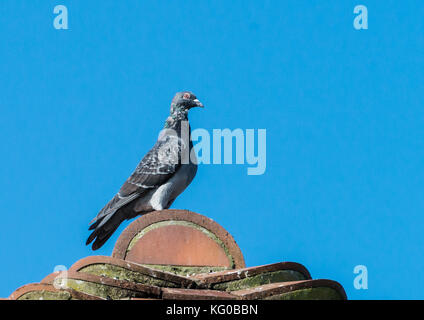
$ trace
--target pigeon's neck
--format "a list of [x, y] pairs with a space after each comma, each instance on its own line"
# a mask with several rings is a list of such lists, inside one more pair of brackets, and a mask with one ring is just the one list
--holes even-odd
[[180, 108], [174, 107], [176, 106], [171, 105], [171, 112], [168, 118], [166, 119], [164, 127], [166, 129], [170, 128], [173, 129], [177, 129], [180, 125], [181, 121], [188, 121], [188, 110]]

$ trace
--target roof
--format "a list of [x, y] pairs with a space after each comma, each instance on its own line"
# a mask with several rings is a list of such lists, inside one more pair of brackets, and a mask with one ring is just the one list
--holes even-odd
[[347, 299], [344, 289], [338, 282], [326, 279], [312, 279], [310, 273], [303, 265], [293, 262], [281, 262], [253, 267], [246, 267], [242, 253], [232, 236], [221, 226], [205, 216], [185, 210], [163, 210], [147, 214], [132, 222], [121, 234], [115, 245], [112, 256], [89, 256], [74, 263], [69, 270], [49, 274], [39, 282], [23, 286], [14, 291], [8, 299], [19, 300], [89, 300], [120, 299], [142, 300], [151, 299], [180, 300], [227, 300], [290, 299], [302, 300], [309, 299], [332, 299], [343, 300]]

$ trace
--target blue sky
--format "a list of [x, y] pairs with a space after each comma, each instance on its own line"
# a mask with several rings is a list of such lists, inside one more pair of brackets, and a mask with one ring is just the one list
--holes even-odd
[[[151, 1], [1, 0], [0, 5], [0, 133], [2, 144], [0, 167], [1, 248], [0, 253], [0, 296], [4, 297], [23, 284], [39, 281], [57, 265], [69, 266], [77, 260], [94, 253], [85, 245], [88, 223], [115, 193], [155, 141], [168, 113], [170, 101], [177, 90], [192, 90], [207, 107], [203, 110], [192, 110], [190, 118], [192, 128], [219, 129], [267, 129], [267, 170], [263, 176], [246, 175], [247, 165], [202, 165], [189, 188], [175, 201], [173, 208], [189, 209], [213, 218], [232, 234], [241, 248], [248, 266], [284, 261], [304, 263], [314, 278], [329, 278], [341, 282], [350, 299], [422, 299], [423, 276], [424, 172], [424, 3], [420, 1], [328, 1]], [[358, 3], [368, 6], [369, 29], [360, 31], [353, 29], [353, 9]], [[53, 29], [53, 7], [59, 4], [67, 5], [70, 30]], [[355, 265], [365, 265], [368, 269], [368, 290], [356, 290], [353, 285]], [[110, 255], [117, 237], [128, 223], [124, 223], [105, 246], [94, 254]]]

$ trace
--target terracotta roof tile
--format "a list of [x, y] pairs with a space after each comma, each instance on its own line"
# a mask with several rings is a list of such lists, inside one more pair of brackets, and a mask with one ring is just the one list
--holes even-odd
[[177, 287], [188, 288], [195, 287], [196, 283], [192, 279], [168, 272], [150, 268], [142, 265], [116, 258], [105, 256], [90, 256], [76, 262], [68, 271], [83, 272], [105, 277], [108, 277], [119, 280], [124, 280], [139, 283], [144, 283], [162, 287]]
[[54, 272], [50, 274], [49, 274], [40, 281], [41, 284], [53, 284], [54, 280], [60, 273], [59, 271], [55, 272]]
[[167, 300], [233, 300], [238, 299], [238, 297], [229, 293], [221, 291], [215, 290], [209, 290], [183, 289], [163, 288], [162, 299]]
[[43, 284], [35, 283], [33, 284], [28, 284], [21, 287], [14, 291], [9, 298], [11, 300], [103, 300], [102, 298], [95, 296], [76, 291], [72, 289], [56, 289], [53, 285], [47, 284]]
[[237, 244], [228, 232], [214, 221], [202, 215], [185, 210], [166, 210], [147, 214], [134, 221], [123, 232], [116, 243], [112, 256], [90, 256], [77, 261], [69, 270], [49, 274], [40, 283], [24, 285], [11, 294], [10, 299], [56, 299], [60, 300], [79, 299], [87, 300], [98, 299], [153, 300], [161, 299], [184, 300], [218, 300], [295, 299], [299, 300], [310, 299], [347, 299], [345, 291], [339, 283], [331, 280], [312, 280], [308, 271], [302, 264], [291, 262], [283, 262], [253, 267], [245, 268], [244, 258]]
[[54, 284], [57, 287], [66, 289], [70, 288], [88, 294], [97, 295], [104, 298], [119, 299], [134, 297], [138, 297], [142, 298], [147, 297], [160, 297], [161, 291], [159, 287], [150, 285], [121, 280], [111, 279], [113, 278], [99, 276], [82, 272], [69, 271], [65, 272], [61, 272], [55, 279]]
[[231, 293], [245, 300], [270, 299], [294, 299], [298, 300], [313, 299], [339, 299], [343, 300], [347, 299], [344, 289], [340, 284], [332, 280], [320, 279], [316, 280], [310, 280], [276, 283], [269, 284], [248, 289], [238, 290]]
[[254, 267], [216, 272], [205, 274], [199, 274], [192, 277], [197, 280], [199, 286], [204, 287], [222, 290], [238, 290], [275, 282], [291, 281], [311, 279], [309, 272], [303, 265], [292, 262], [281, 262], [277, 263]]
[[244, 268], [245, 264], [243, 256], [238, 246], [231, 235], [222, 227], [211, 219], [196, 213], [185, 210], [164, 210], [162, 211], [149, 213], [132, 222], [123, 232], [116, 243], [112, 256], [118, 258], [144, 264], [182, 265], [187, 266], [219, 266], [229, 268]]

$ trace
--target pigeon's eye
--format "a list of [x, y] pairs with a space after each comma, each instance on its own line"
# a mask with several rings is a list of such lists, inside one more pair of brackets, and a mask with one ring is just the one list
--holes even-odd
[[188, 93], [184, 93], [183, 98], [186, 99], [190, 99], [190, 94]]

